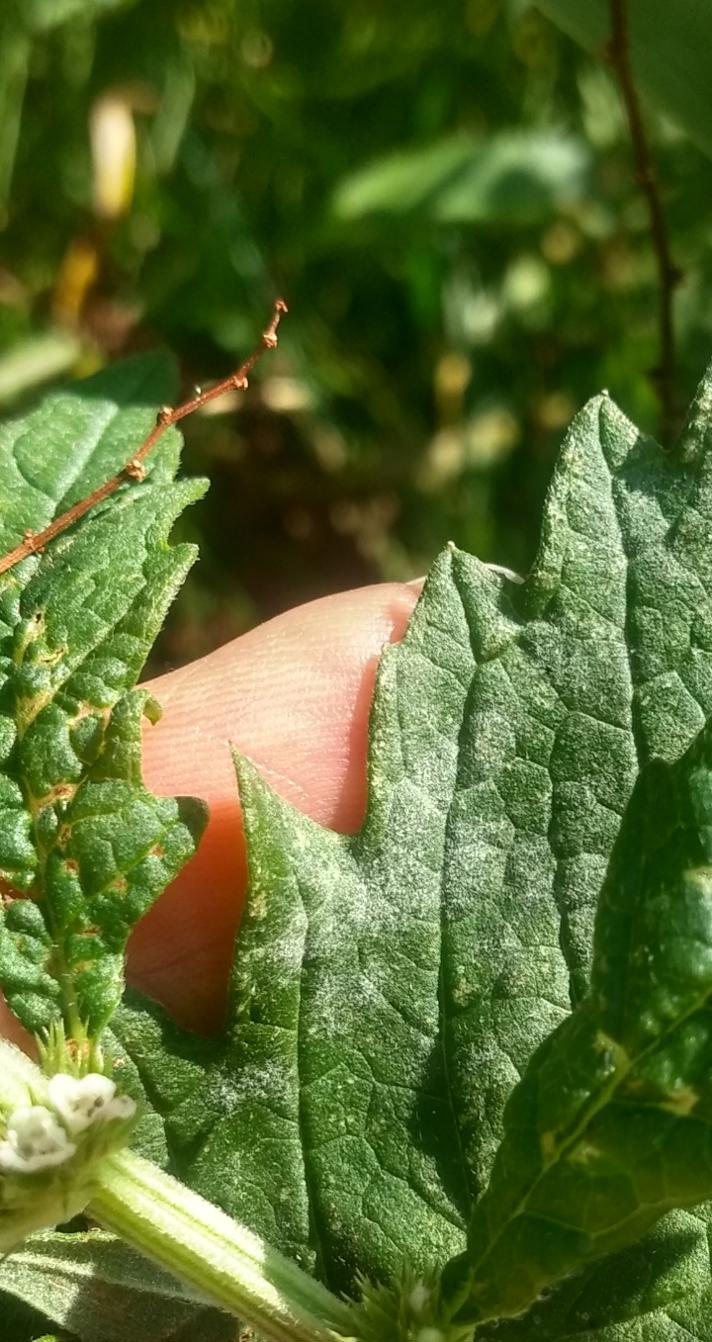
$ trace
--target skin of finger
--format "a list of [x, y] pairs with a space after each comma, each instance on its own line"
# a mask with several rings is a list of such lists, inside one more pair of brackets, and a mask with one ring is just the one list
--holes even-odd
[[[164, 711], [160, 723], [145, 730], [143, 762], [145, 783], [161, 795], [198, 795], [208, 802], [211, 816], [198, 852], [133, 933], [127, 971], [132, 982], [158, 1000], [183, 1024], [207, 1033], [218, 1028], [223, 1014], [226, 981], [246, 883], [246, 861], [230, 743], [251, 757], [278, 792], [320, 822], [348, 833], [359, 826], [365, 803], [367, 723], [379, 654], [384, 644], [402, 638], [421, 586], [417, 583], [373, 586], [323, 599], [289, 611], [195, 663], [148, 683]], [[26, 1048], [32, 1043], [0, 997], [0, 1033]]]
[[206, 1033], [218, 1028], [223, 1014], [226, 981], [246, 883], [246, 861], [230, 744], [249, 756], [279, 793], [319, 822], [347, 833], [359, 827], [365, 804], [367, 724], [379, 655], [383, 645], [401, 638], [418, 595], [418, 584], [384, 584], [325, 598], [285, 613], [199, 661], [149, 684], [164, 710], [160, 723], [145, 730], [144, 775], [148, 786], [162, 795], [197, 795], [209, 802], [210, 820], [199, 851], [134, 932], [128, 959], [129, 979], [158, 1000], [181, 1022]]
[[0, 993], [0, 1036], [16, 1044], [26, 1052], [33, 1054], [35, 1050], [34, 1042], [32, 1036], [23, 1028], [7, 1006], [4, 999]]

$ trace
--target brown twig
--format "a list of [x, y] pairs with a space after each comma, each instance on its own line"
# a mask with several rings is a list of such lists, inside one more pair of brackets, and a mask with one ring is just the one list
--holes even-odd
[[677, 426], [677, 403], [675, 377], [675, 344], [673, 318], [673, 293], [682, 276], [672, 257], [654, 163], [643, 120], [634, 80], [630, 52], [630, 38], [626, 0], [609, 0], [611, 35], [606, 52], [606, 57], [616, 76], [627, 117], [636, 168], [636, 179], [644, 194], [648, 209], [659, 280], [659, 365], [653, 372], [660, 406], [660, 429], [662, 442], [667, 445], [674, 436]]
[[226, 392], [232, 390], [247, 390], [248, 376], [265, 351], [275, 348], [278, 342], [278, 328], [282, 315], [287, 312], [287, 305], [281, 298], [275, 302], [269, 325], [263, 333], [259, 344], [237, 370], [207, 390], [200, 390], [190, 399], [176, 407], [164, 406], [158, 411], [155, 425], [119, 473], [112, 477], [85, 498], [73, 505], [44, 529], [37, 533], [25, 532], [22, 542], [0, 558], [0, 574], [4, 573], [28, 555], [41, 552], [44, 546], [76, 522], [98, 503], [102, 502], [128, 480], [141, 481], [145, 476], [144, 462], [166, 429]]

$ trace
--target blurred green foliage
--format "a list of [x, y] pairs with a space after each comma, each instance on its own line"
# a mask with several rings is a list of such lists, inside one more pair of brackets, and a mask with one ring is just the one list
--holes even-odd
[[[708, 154], [712, 152], [712, 86], [709, 79], [709, 59], [712, 36], [712, 16], [705, 0], [677, 0], [673, 5], [667, 0], [625, 0], [624, 15], [631, 45], [637, 87], [654, 101], [657, 107], [671, 117]], [[603, 55], [609, 37], [611, 0], [537, 0], [539, 7], [557, 21], [564, 30], [595, 54]]]
[[[0, 17], [0, 402], [18, 408], [44, 384], [160, 342], [177, 352], [184, 389], [227, 372], [250, 347], [279, 291], [291, 304], [279, 351], [263, 364], [248, 399], [186, 424], [189, 468], [210, 473], [215, 487], [191, 521], [204, 554], [162, 639], [163, 662], [183, 661], [286, 606], [341, 587], [421, 572], [446, 539], [520, 570], [530, 563], [538, 510], [557, 444], [574, 408], [605, 385], [637, 422], [655, 430], [656, 274], [645, 207], [637, 188], [620, 101], [608, 70], [524, 0], [312, 0], [309, 5], [270, 0], [4, 0]], [[684, 405], [712, 351], [711, 167], [695, 144], [653, 106], [646, 108], [675, 255], [686, 276], [676, 299], [679, 400]]]

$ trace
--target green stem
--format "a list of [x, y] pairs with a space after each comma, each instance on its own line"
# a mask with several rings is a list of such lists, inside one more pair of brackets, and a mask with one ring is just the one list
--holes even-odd
[[355, 1320], [350, 1307], [286, 1258], [208, 1202], [147, 1161], [126, 1150], [102, 1162], [97, 1188], [87, 1213], [106, 1228], [118, 1234], [272, 1342], [343, 1342], [343, 1336], [353, 1337]]

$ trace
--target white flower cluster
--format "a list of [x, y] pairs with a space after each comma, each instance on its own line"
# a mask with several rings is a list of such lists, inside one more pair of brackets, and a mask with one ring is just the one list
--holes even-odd
[[8, 1117], [4, 1139], [0, 1141], [0, 1171], [28, 1173], [64, 1163], [75, 1154], [78, 1145], [72, 1139], [93, 1125], [110, 1120], [126, 1120], [132, 1118], [136, 1110], [135, 1102], [127, 1096], [117, 1096], [115, 1083], [102, 1074], [90, 1073], [80, 1078], [58, 1072], [48, 1082], [48, 1104], [17, 1106]]
[[79, 1079], [64, 1073], [57, 1073], [49, 1080], [48, 1091], [50, 1104], [55, 1109], [70, 1134], [75, 1135], [98, 1121], [113, 1120], [127, 1120], [137, 1112], [135, 1102], [127, 1096], [116, 1096], [116, 1084], [105, 1075], [90, 1073]]

